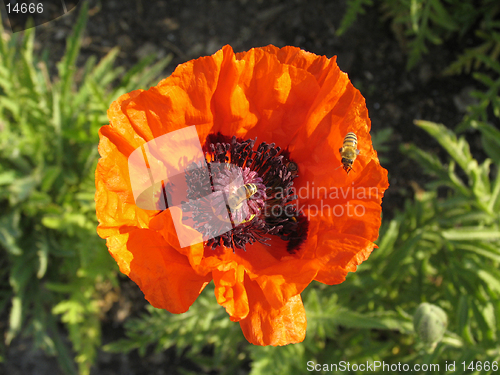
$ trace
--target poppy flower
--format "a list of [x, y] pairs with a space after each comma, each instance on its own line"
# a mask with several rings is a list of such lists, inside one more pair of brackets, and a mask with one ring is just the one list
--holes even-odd
[[[99, 225], [97, 230], [122, 271], [139, 286], [152, 306], [176, 313], [186, 312], [209, 282], [214, 280], [216, 301], [226, 309], [232, 321], [239, 322], [247, 341], [259, 345], [284, 345], [303, 341], [305, 336], [306, 318], [300, 293], [314, 280], [331, 285], [343, 282], [348, 272], [353, 272], [372, 252], [381, 222], [381, 199], [388, 186], [387, 171], [381, 167], [369, 135], [370, 123], [364, 99], [337, 65], [335, 58], [314, 55], [298, 48], [269, 46], [235, 54], [229, 45], [212, 55], [180, 64], [173, 74], [148, 90], [137, 90], [123, 95], [112, 104], [108, 112], [110, 123], [100, 129], [99, 160], [96, 172], [96, 208]], [[346, 146], [360, 149], [350, 168], [344, 170], [341, 152], [346, 134], [355, 133], [357, 141]], [[156, 169], [165, 175], [159, 179], [154, 177]]]

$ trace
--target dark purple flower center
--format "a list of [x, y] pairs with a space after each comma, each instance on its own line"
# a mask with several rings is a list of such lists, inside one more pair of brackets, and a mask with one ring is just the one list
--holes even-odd
[[226, 210], [229, 206], [229, 214], [231, 221], [237, 225], [253, 220], [256, 216], [260, 215], [261, 211], [265, 206], [266, 194], [266, 187], [256, 172], [252, 171], [247, 167], [243, 168], [227, 163], [220, 173], [216, 174], [213, 178], [214, 192], [222, 192], [213, 199], [213, 204], [214, 210], [219, 211]]
[[[246, 250], [245, 244], [251, 244], [257, 241], [265, 244], [273, 234], [288, 242], [287, 250], [293, 254], [307, 237], [308, 223], [307, 219], [297, 211], [296, 197], [293, 193], [293, 179], [298, 176], [298, 165], [289, 160], [289, 153], [272, 144], [261, 143], [254, 151], [255, 140], [242, 140], [235, 137], [229, 138], [217, 133], [208, 137], [203, 148], [208, 162], [208, 169], [192, 169], [185, 175], [188, 188], [187, 197], [193, 204], [187, 203], [184, 208], [185, 215], [194, 222], [194, 228], [200, 232], [207, 238], [206, 245], [214, 249], [221, 245]], [[230, 224], [232, 229], [221, 234], [222, 229]], [[211, 199], [206, 198], [209, 194]]]

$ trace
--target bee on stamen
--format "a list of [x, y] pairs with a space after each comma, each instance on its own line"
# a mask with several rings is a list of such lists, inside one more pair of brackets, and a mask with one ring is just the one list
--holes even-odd
[[244, 201], [250, 198], [258, 192], [257, 184], [249, 183], [239, 187], [233, 194], [229, 196], [228, 200], [228, 204], [231, 210], [236, 210], [240, 209]]
[[288, 161], [285, 165], [292, 176], [296, 176], [298, 173], [298, 166], [295, 162], [291, 161]]
[[357, 156], [361, 152], [357, 148], [357, 137], [355, 133], [349, 132], [345, 137], [343, 142], [343, 146], [339, 150], [341, 157], [341, 161], [343, 169], [348, 173], [352, 170], [352, 166]]

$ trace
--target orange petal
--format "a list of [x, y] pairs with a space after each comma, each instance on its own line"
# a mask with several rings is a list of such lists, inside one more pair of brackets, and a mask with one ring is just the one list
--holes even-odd
[[[127, 156], [135, 149], [140, 146], [148, 140], [149, 140], [147, 128], [147, 123], [140, 126], [132, 123], [127, 116], [124, 109], [131, 103], [139, 97], [145, 90], [136, 90], [123, 95], [113, 102], [108, 110], [107, 114], [111, 125], [103, 127], [113, 134], [112, 142], [117, 145], [127, 146], [129, 150], [121, 149], [120, 151]], [[101, 153], [103, 157], [105, 156]]]
[[100, 131], [101, 140], [99, 146], [99, 152], [105, 156], [101, 158], [98, 163], [95, 176], [96, 184], [96, 194], [95, 196], [97, 217], [99, 222], [98, 233], [102, 238], [121, 233], [129, 228], [142, 228], [147, 227], [151, 213], [139, 208], [135, 205], [129, 178], [127, 158], [112, 140], [105, 135], [109, 131], [110, 127], [103, 127]]
[[156, 308], [162, 308], [174, 313], [181, 313], [187, 311], [191, 305], [211, 279], [211, 275], [201, 276], [194, 272], [186, 257], [168, 245], [161, 235], [150, 229], [135, 229], [130, 232], [108, 238], [107, 243], [108, 249], [119, 265], [121, 271], [129, 276], [140, 288], [149, 302]]
[[221, 81], [221, 89], [217, 99], [217, 113], [227, 114], [220, 119], [224, 122], [224, 131], [245, 139], [258, 137], [258, 142], [275, 142], [279, 140], [281, 147], [286, 147], [299, 128], [303, 126], [308, 110], [318, 91], [319, 87], [314, 76], [305, 70], [294, 67], [290, 65], [281, 64], [277, 58], [261, 49], [253, 49], [243, 54], [238, 54], [236, 61], [230, 61], [232, 73], [230, 82]]
[[[182, 223], [182, 212], [180, 208], [176, 207], [172, 207], [156, 215], [150, 222], [150, 229], [157, 231], [169, 245], [185, 256], [186, 256], [194, 270], [200, 275], [206, 275], [210, 270], [205, 266], [200, 264], [203, 258], [204, 252], [204, 247], [201, 233], [192, 228], [187, 226]], [[180, 242], [183, 238], [185, 243], [193, 243], [193, 245], [181, 248]], [[174, 227], [174, 220], [177, 224]]]
[[299, 177], [294, 181], [294, 185], [298, 187], [304, 186], [307, 181], [315, 181], [316, 186], [334, 186], [347, 179], [345, 171], [336, 168], [341, 166], [339, 149], [342, 145], [345, 135], [351, 131], [357, 134], [359, 147], [361, 151], [353, 166], [355, 170], [362, 171], [364, 166], [375, 157], [369, 136], [370, 121], [367, 115], [366, 106], [363, 98], [349, 81], [346, 74], [342, 72], [337, 68], [330, 72], [320, 93], [316, 96], [315, 101], [310, 108], [305, 124], [296, 135], [290, 144], [289, 149], [300, 169]]
[[357, 235], [331, 231], [324, 233], [319, 236], [316, 258], [322, 265], [315, 279], [320, 282], [330, 285], [342, 283], [345, 279], [348, 272], [355, 272], [358, 265], [367, 259], [375, 246], [372, 242]]
[[294, 297], [302, 292], [316, 276], [320, 263], [315, 260], [299, 259], [292, 257], [288, 259], [284, 259], [267, 268], [260, 271], [256, 276], [252, 277], [258, 284], [270, 305], [275, 309], [279, 309]]
[[240, 325], [247, 340], [251, 343], [257, 345], [267, 345], [280, 346], [304, 341], [307, 323], [306, 321], [305, 310], [300, 295], [293, 296], [284, 306], [279, 309], [274, 309], [267, 301], [266, 297], [257, 283], [245, 277], [245, 285], [248, 297], [250, 307], [250, 311], [247, 317], [240, 321]]
[[233, 262], [227, 264], [221, 269], [217, 269], [212, 272], [215, 286], [215, 295], [219, 304], [224, 307], [230, 316], [232, 321], [238, 321], [246, 317], [249, 311], [249, 306], [247, 294], [243, 284], [245, 273], [244, 267]]
[[[286, 46], [282, 48], [279, 48], [272, 45], [260, 48], [268, 53], [275, 55], [278, 59], [280, 63], [294, 66], [294, 67], [305, 70], [312, 74], [319, 83], [322, 84], [322, 79], [327, 72], [333, 67], [329, 64], [336, 64], [336, 58], [329, 59], [324, 56], [320, 56], [303, 50], [297, 47], [290, 46]], [[237, 54], [238, 58], [241, 54]]]

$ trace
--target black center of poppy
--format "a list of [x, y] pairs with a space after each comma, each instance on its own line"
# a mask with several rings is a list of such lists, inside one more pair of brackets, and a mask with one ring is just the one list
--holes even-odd
[[[281, 149], [274, 144], [261, 143], [254, 151], [255, 140], [245, 140], [227, 137], [220, 134], [208, 136], [203, 148], [208, 162], [208, 169], [192, 169], [185, 175], [188, 188], [187, 197], [194, 203], [185, 205], [184, 210], [194, 222], [194, 228], [207, 237], [214, 237], [206, 241], [206, 245], [214, 249], [221, 245], [246, 250], [246, 243], [252, 244], [257, 241], [264, 244], [274, 235], [288, 242], [287, 249], [291, 254], [297, 251], [307, 236], [308, 224], [306, 217], [298, 212], [293, 187], [293, 181], [298, 175], [298, 165], [289, 159], [289, 152]], [[230, 219], [232, 229], [220, 235], [212, 236], [212, 234], [220, 232], [220, 228], [227, 226]], [[203, 199], [211, 193], [211, 200]]]

